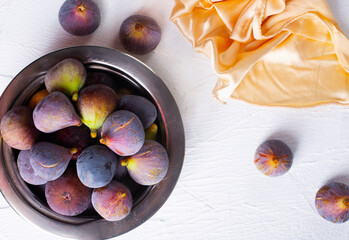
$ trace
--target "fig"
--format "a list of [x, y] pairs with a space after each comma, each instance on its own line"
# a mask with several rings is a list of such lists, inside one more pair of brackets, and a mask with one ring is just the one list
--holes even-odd
[[64, 172], [67, 168], [72, 156], [77, 150], [76, 148], [68, 149], [58, 145], [48, 142], [38, 142], [31, 148], [30, 153], [30, 163], [35, 173], [42, 178], [48, 181], [54, 180], [60, 177]]
[[93, 143], [92, 142], [90, 136], [90, 132], [89, 128], [84, 125], [77, 127], [76, 126], [70, 127], [65, 128], [52, 133], [49, 136], [50, 142], [52, 142], [64, 147], [69, 148], [76, 148], [79, 150], [73, 155], [71, 160], [76, 160], [77, 158], [85, 148], [86, 148]]
[[72, 126], [80, 126], [82, 123], [79, 117], [75, 111], [74, 107], [68, 98], [61, 92], [55, 91], [47, 96], [38, 103], [34, 110], [33, 115], [34, 124], [36, 128], [45, 133], [51, 133], [64, 128]]
[[36, 105], [45, 97], [50, 94], [49, 93], [46, 89], [42, 89], [44, 90], [41, 90], [35, 93], [31, 98], [28, 104], [29, 107], [33, 109], [35, 109]]
[[71, 97], [73, 101], [77, 100], [79, 91], [83, 86], [86, 80], [86, 76], [87, 74], [85, 69], [82, 63], [76, 59], [68, 58], [58, 63], [54, 66], [46, 73], [44, 82], [47, 90], [51, 93], [55, 91], [59, 91], [64, 93], [69, 97]]
[[92, 188], [96, 188], [103, 187], [110, 183], [113, 178], [115, 174], [117, 163], [117, 159], [116, 155], [105, 146], [97, 145], [93, 145], [83, 150], [77, 160], [76, 164], [78, 176], [81, 182], [86, 186]]
[[165, 176], [168, 170], [169, 164], [169, 159], [166, 151], [164, 147], [160, 143], [150, 140], [146, 140], [143, 146], [136, 154], [132, 156], [126, 157], [121, 161], [121, 165], [127, 167], [129, 174], [133, 180], [139, 184], [144, 185], [153, 185], [159, 183]]
[[101, 130], [101, 134], [100, 143], [104, 144], [117, 154], [121, 156], [128, 156], [134, 154], [140, 150], [143, 145], [145, 135], [144, 131], [143, 126], [140, 120], [134, 113], [124, 110], [120, 110], [115, 112], [108, 116], [103, 125]]
[[97, 29], [100, 24], [101, 17], [99, 7], [94, 1], [90, 0], [66, 0], [61, 7], [59, 13], [59, 20], [60, 24], [65, 31], [73, 35], [78, 36], [83, 36], [88, 35], [92, 33]]
[[154, 122], [151, 126], [146, 129], [145, 130], [145, 140], [151, 140], [156, 141], [157, 137], [158, 127]]
[[155, 105], [147, 99], [141, 96], [133, 95], [126, 95], [124, 96], [119, 99], [118, 109], [123, 110], [127, 110], [136, 114], [141, 121], [143, 125], [144, 129], [149, 127], [153, 124], [157, 117], [157, 111]]
[[279, 140], [268, 140], [261, 144], [257, 149], [255, 153], [255, 158], [254, 162], [257, 168], [265, 175], [274, 177], [283, 175], [291, 168], [293, 161], [293, 154], [290, 148], [283, 142]]
[[331, 222], [336, 223], [343, 223], [349, 219], [349, 193], [348, 186], [342, 183], [332, 182], [327, 184], [320, 188], [316, 195], [315, 204], [319, 214], [325, 219]]
[[91, 201], [94, 208], [97, 212], [99, 214], [105, 219], [109, 221], [118, 221], [126, 217], [130, 212], [132, 208], [133, 201], [131, 193], [127, 187], [121, 183], [113, 180], [110, 184], [102, 188], [97, 188], [93, 190]]
[[46, 183], [47, 181], [36, 174], [33, 169], [30, 163], [30, 150], [22, 150], [21, 152], [20, 150], [17, 160], [17, 164], [20, 176], [26, 182], [33, 185], [41, 185]]
[[4, 115], [1, 121], [1, 134], [4, 141], [11, 147], [20, 150], [26, 150], [30, 149], [39, 138], [40, 132], [36, 129], [34, 125], [32, 116], [33, 110], [27, 106], [15, 106]]
[[129, 52], [134, 54], [143, 55], [148, 53], [155, 49], [159, 43], [161, 38], [161, 30], [159, 26], [156, 21], [152, 18], [147, 16], [139, 15], [132, 15], [123, 21], [120, 28], [119, 35], [120, 40], [124, 48]]
[[45, 191], [45, 196], [48, 204], [51, 209], [56, 212], [62, 215], [67, 216], [75, 216], [80, 214], [86, 210], [90, 206], [91, 200], [92, 189], [85, 187], [80, 181], [77, 176], [75, 169], [69, 168], [62, 176], [55, 180], [50, 181], [46, 184]]
[[90, 128], [91, 132], [91, 137], [94, 138], [97, 136], [97, 130], [102, 126], [104, 121], [116, 108], [118, 99], [115, 91], [108, 87], [104, 85], [100, 84], [96, 84], [87, 87], [82, 90], [79, 96], [77, 103], [77, 107], [82, 119], [82, 121], [86, 126]]

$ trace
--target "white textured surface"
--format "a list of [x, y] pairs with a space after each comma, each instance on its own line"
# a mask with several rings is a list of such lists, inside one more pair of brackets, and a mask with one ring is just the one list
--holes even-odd
[[[168, 86], [175, 98], [182, 114], [186, 135], [186, 155], [182, 173], [175, 190], [163, 207], [148, 221], [132, 231], [117, 238], [126, 240], [151, 239], [155, 240], [190, 239], [206, 240], [217, 239], [273, 239], [277, 240], [294, 239], [349, 239], [349, 223], [335, 225], [324, 220], [318, 215], [314, 206], [315, 193], [324, 183], [334, 179], [349, 183], [349, 106], [329, 105], [304, 109], [260, 107], [236, 101], [223, 106], [213, 99], [211, 93], [216, 81], [209, 59], [193, 51], [190, 44], [169, 20], [170, 13], [174, 2], [162, 0], [97, 0], [102, 12], [101, 25], [93, 35], [85, 37], [73, 37], [64, 32], [59, 25], [57, 15], [63, 0], [50, 1], [46, 0], [0, 0], [0, 93], [16, 74], [31, 62], [47, 53], [61, 48], [78, 45], [97, 45], [122, 49], [117, 39], [119, 26], [124, 18], [135, 13], [141, 13], [154, 17], [160, 24], [163, 31], [162, 40], [153, 53], [138, 58], [154, 69]], [[289, 173], [279, 178], [269, 178], [259, 173], [253, 163], [254, 151], [260, 143], [270, 137], [279, 138], [289, 144], [294, 152], [294, 164]], [[7, 239], [63, 239], [37, 228], [26, 222], [13, 211], [2, 197], [0, 197], [0, 240]], [[344, 32], [349, 36], [349, 2], [345, 0], [328, 0]]]

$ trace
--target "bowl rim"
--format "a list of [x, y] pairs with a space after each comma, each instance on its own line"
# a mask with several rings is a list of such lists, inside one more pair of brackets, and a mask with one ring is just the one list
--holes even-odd
[[99, 46], [75, 46], [57, 50], [44, 55], [28, 65], [18, 73], [8, 85], [0, 97], [0, 121], [9, 109], [23, 100], [23, 92], [29, 87], [23, 82], [33, 83], [34, 79], [44, 74], [48, 69], [61, 60], [71, 57], [79, 60], [86, 65], [96, 64], [115, 71], [120, 71], [128, 76], [133, 83], [137, 85], [152, 98], [157, 107], [162, 130], [165, 136], [163, 144], [167, 150], [170, 161], [169, 169], [164, 179], [158, 184], [152, 187], [150, 191], [127, 217], [117, 222], [110, 222], [103, 219], [96, 220], [57, 216], [49, 209], [44, 207], [32, 196], [28, 196], [23, 189], [23, 183], [18, 178], [18, 173], [15, 168], [16, 164], [11, 148], [1, 138], [0, 151], [0, 191], [11, 207], [23, 218], [35, 226], [52, 233], [65, 237], [81, 239], [104, 239], [118, 236], [137, 227], [146, 221], [156, 213], [166, 201], [172, 192], [179, 178], [184, 161], [185, 143], [184, 128], [180, 112], [174, 98], [165, 84], [155, 72], [144, 63], [132, 56], [118, 50]]

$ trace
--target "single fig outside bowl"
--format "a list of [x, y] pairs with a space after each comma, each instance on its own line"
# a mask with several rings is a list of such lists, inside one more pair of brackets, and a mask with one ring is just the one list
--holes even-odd
[[100, 24], [101, 17], [99, 7], [94, 1], [90, 0], [66, 0], [61, 7], [59, 13], [59, 21], [63, 29], [67, 32], [73, 35], [78, 36], [83, 36], [88, 35], [92, 33], [97, 29]]
[[123, 21], [120, 28], [119, 35], [120, 40], [124, 48], [129, 52], [134, 54], [143, 55], [148, 53], [155, 49], [159, 43], [161, 38], [161, 29], [157, 23], [154, 19], [147, 16], [139, 15], [132, 15]]

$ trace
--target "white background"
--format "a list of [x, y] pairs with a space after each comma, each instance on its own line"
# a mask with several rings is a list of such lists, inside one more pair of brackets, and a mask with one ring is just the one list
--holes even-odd
[[[166, 203], [150, 220], [128, 233], [117, 238], [121, 240], [144, 239], [160, 240], [185, 239], [205, 240], [218, 239], [273, 239], [277, 240], [292, 239], [349, 239], [349, 223], [333, 224], [322, 219], [318, 214], [314, 206], [314, 200], [317, 190], [328, 181], [337, 180], [349, 184], [349, 106], [331, 105], [300, 109], [257, 106], [238, 101], [231, 100], [227, 105], [221, 105], [214, 99], [211, 93], [216, 81], [216, 77], [212, 69], [210, 60], [201, 54], [195, 53], [190, 44], [182, 35], [178, 29], [169, 19], [174, 0], [97, 0], [102, 15], [101, 24], [95, 33], [86, 37], [74, 37], [63, 31], [58, 22], [58, 12], [63, 0], [50, 1], [46, 0], [0, 0], [0, 94], [17, 73], [36, 59], [52, 51], [71, 46], [82, 45], [98, 45], [122, 50], [118, 38], [118, 30], [122, 21], [131, 14], [139, 13], [151, 16], [158, 21], [162, 29], [162, 39], [158, 47], [151, 53], [142, 57], [136, 56], [157, 72], [173, 94], [181, 111], [186, 133], [186, 154], [183, 169], [176, 188]], [[278, 178], [266, 177], [257, 171], [253, 162], [254, 152], [258, 145], [268, 138], [277, 138], [285, 141], [294, 152], [294, 165], [286, 175]], [[2, 197], [0, 197], [0, 239], [64, 239], [42, 230], [26, 222], [13, 211]], [[330, 5], [343, 31], [349, 36], [349, 0], [329, 0]]]

